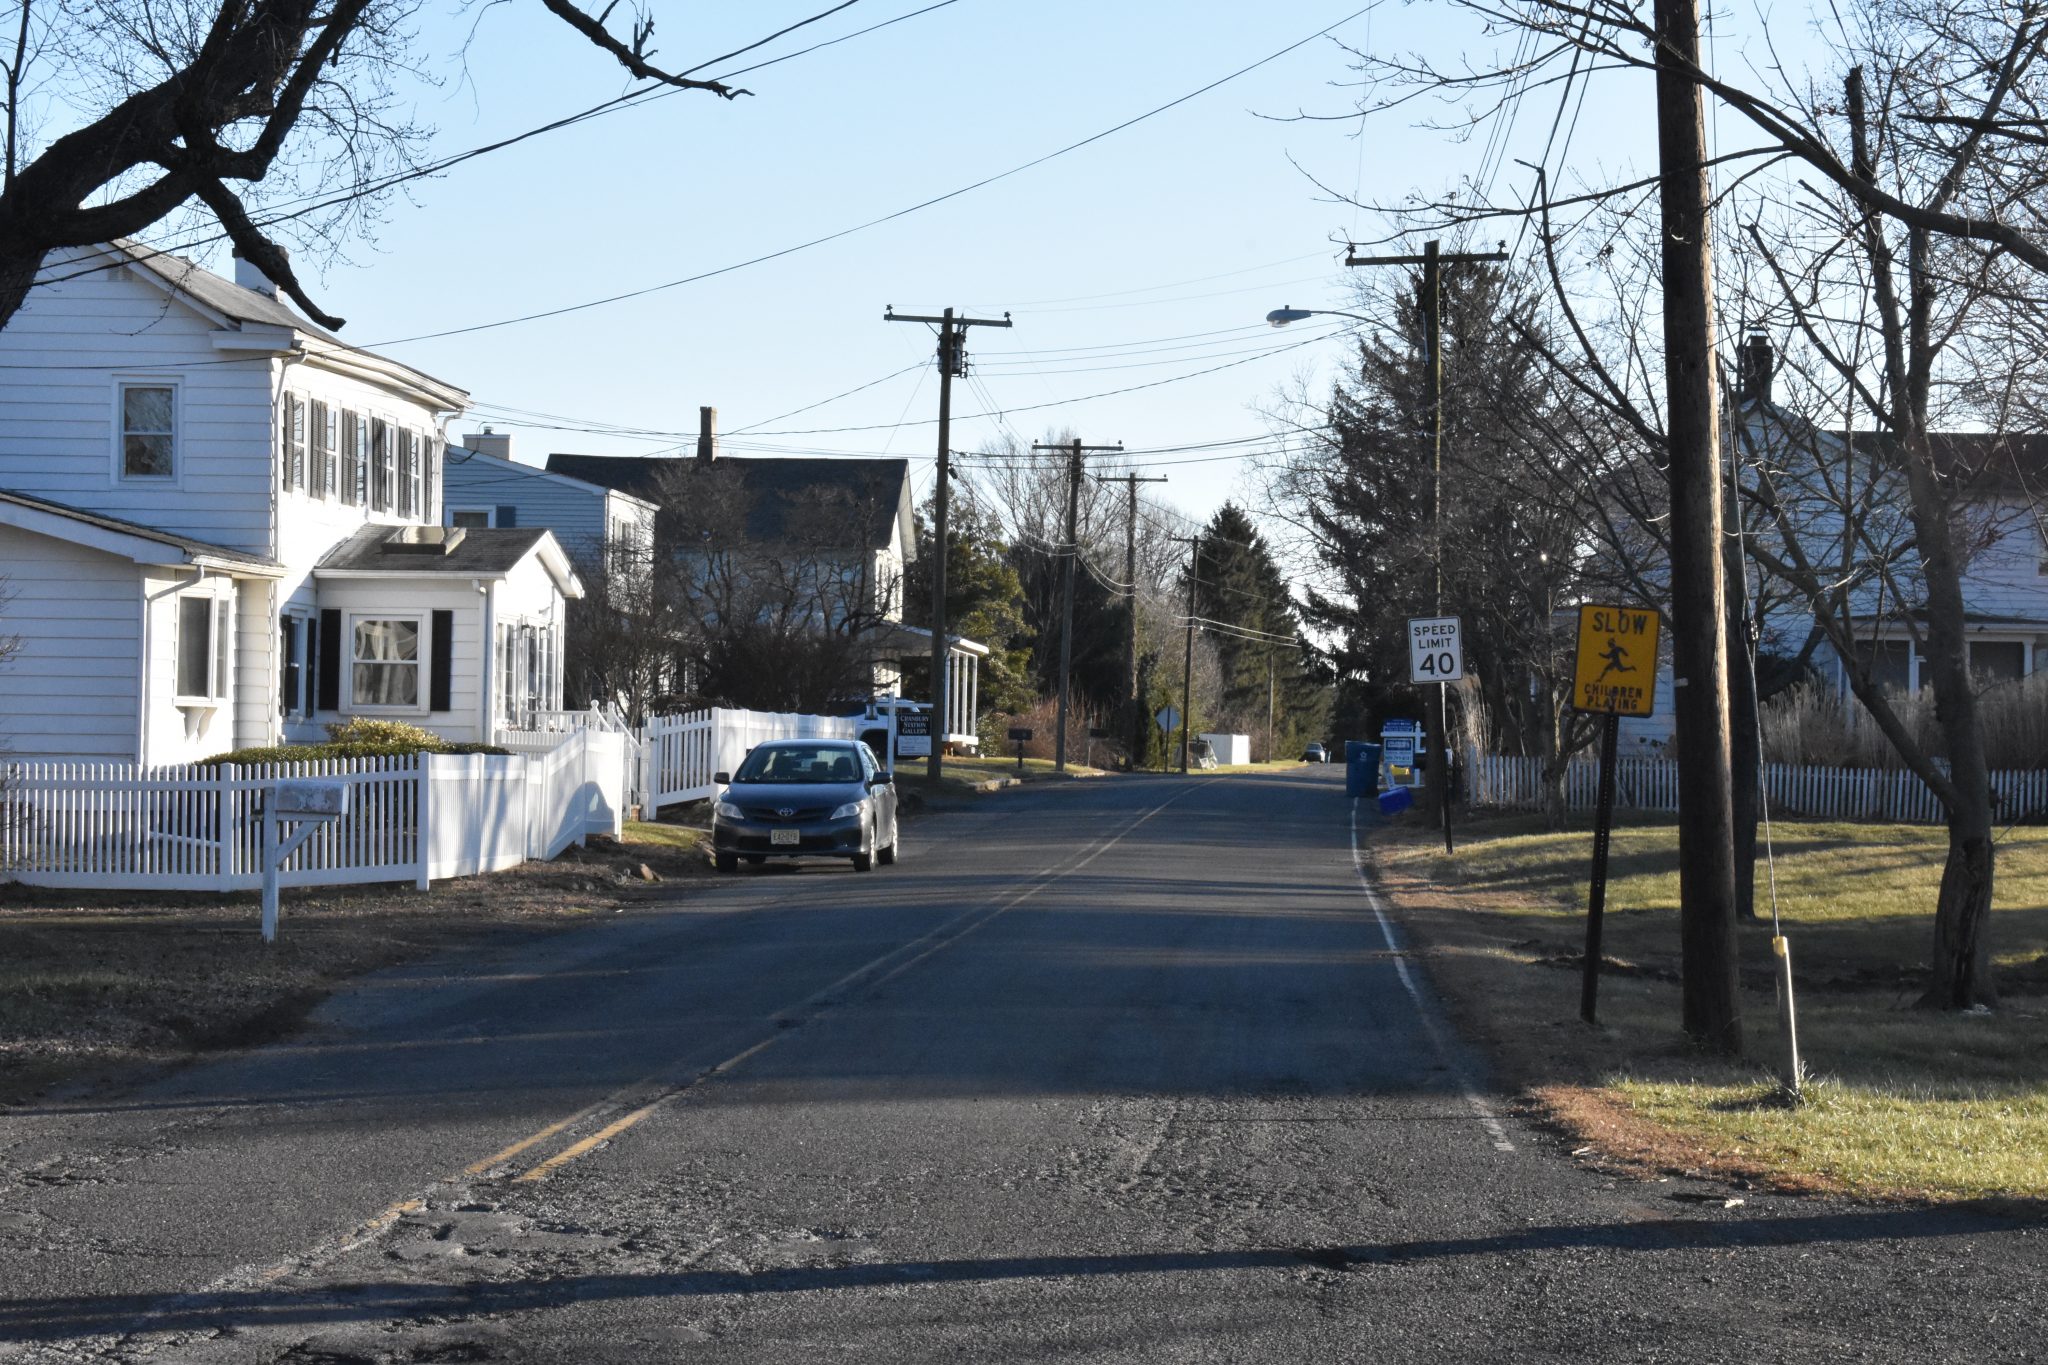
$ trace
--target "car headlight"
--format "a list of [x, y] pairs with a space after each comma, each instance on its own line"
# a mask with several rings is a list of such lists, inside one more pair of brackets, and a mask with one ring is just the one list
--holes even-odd
[[860, 800], [856, 800], [844, 804], [833, 810], [829, 818], [834, 819], [852, 818], [860, 815], [862, 804]]
[[716, 803], [714, 809], [715, 816], [733, 820], [743, 820], [745, 816], [741, 809], [729, 802], [721, 800]]

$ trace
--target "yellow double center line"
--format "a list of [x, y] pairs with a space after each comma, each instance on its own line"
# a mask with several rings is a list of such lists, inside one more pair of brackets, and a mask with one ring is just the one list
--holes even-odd
[[669, 1070], [651, 1074], [463, 1168], [458, 1175], [442, 1179], [424, 1194], [396, 1202], [343, 1236], [271, 1267], [234, 1272], [208, 1289], [277, 1281], [296, 1271], [311, 1269], [376, 1239], [406, 1215], [423, 1209], [437, 1190], [487, 1176], [555, 1138], [609, 1113], [619, 1116], [512, 1178], [514, 1183], [535, 1183], [612, 1140], [701, 1083], [738, 1067], [843, 1002], [846, 993], [857, 986], [872, 989], [913, 968], [1065, 878], [1084, 869], [1182, 797], [1219, 779], [1212, 778], [1185, 786], [1128, 822], [1122, 829], [1064, 862], [1032, 876], [1026, 885], [986, 907], [966, 911], [916, 939], [887, 951], [769, 1018], [774, 1031], [731, 1056], [679, 1079]]

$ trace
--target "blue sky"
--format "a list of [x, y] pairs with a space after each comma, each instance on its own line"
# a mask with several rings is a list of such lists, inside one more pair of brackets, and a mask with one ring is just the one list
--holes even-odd
[[[1263, 326], [1269, 308], [1346, 306], [1342, 239], [1380, 229], [1312, 184], [1388, 199], [1445, 186], [1481, 164], [1483, 149], [1388, 115], [1361, 141], [1348, 121], [1281, 121], [1299, 111], [1336, 116], [1353, 107], [1347, 56], [1324, 37], [1150, 120], [1000, 182], [848, 237], [711, 279], [538, 321], [412, 342], [398, 340], [563, 307], [724, 267], [877, 218], [1014, 167], [1175, 99], [1345, 18], [1360, 0], [1147, 4], [959, 0], [929, 14], [740, 78], [756, 94], [732, 102], [676, 93], [468, 163], [390, 203], [386, 224], [319, 279], [322, 303], [351, 321], [345, 334], [471, 390], [482, 422], [514, 432], [519, 457], [537, 461], [551, 450], [653, 454], [693, 431], [699, 404], [715, 405], [734, 449], [897, 454], [918, 460], [920, 496], [929, 487], [937, 393], [927, 328], [883, 322], [882, 311], [1013, 313], [1014, 328], [971, 333], [974, 377], [955, 391], [954, 448], [972, 450], [1008, 431], [1028, 442], [1058, 428], [1141, 450], [1261, 437], [1276, 393], [1299, 380], [1321, 389], [1345, 356], [1334, 325]], [[423, 47], [447, 79], [419, 108], [450, 152], [603, 101], [627, 88], [622, 71], [533, 3], [421, 17]], [[680, 67], [742, 45], [824, 7], [822, 0], [656, 8], [658, 59]], [[1342, 41], [1373, 49], [1488, 47], [1452, 6], [1387, 4], [1336, 29]], [[1138, 456], [1173, 481], [1159, 491], [1193, 516], [1242, 491], [1240, 448]], [[930, 0], [867, 0], [756, 55], [775, 55], [916, 9]], [[1625, 158], [1621, 92], [1596, 99], [1581, 142]], [[1551, 118], [1547, 96], [1516, 126], [1514, 155], [1535, 156]], [[861, 393], [784, 418], [785, 414], [866, 384]]]

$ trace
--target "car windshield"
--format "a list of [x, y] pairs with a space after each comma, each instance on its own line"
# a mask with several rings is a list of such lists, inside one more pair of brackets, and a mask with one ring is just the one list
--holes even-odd
[[750, 752], [733, 777], [735, 783], [806, 784], [849, 783], [861, 780], [860, 766], [854, 750], [842, 745], [764, 745]]

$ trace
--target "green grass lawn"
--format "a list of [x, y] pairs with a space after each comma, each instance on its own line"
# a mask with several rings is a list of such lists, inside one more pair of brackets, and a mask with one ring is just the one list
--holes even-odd
[[[1788, 821], [1774, 830], [1774, 863], [1758, 868], [1759, 923], [1741, 929], [1748, 1052], [1732, 1064], [1690, 1052], [1678, 1032], [1677, 832], [1671, 824], [1632, 823], [1614, 831], [1599, 1029], [1575, 1019], [1591, 841], [1588, 831], [1547, 832], [1534, 817], [1494, 817], [1466, 823], [1451, 856], [1415, 820], [1377, 830], [1373, 848], [1385, 879], [1431, 941], [1431, 965], [1468, 1024], [1532, 1093], [1581, 1118], [1604, 1104], [1669, 1135], [1672, 1163], [1703, 1163], [1869, 1195], [2048, 1197], [2048, 828], [2014, 828], [2000, 839], [1991, 932], [2004, 998], [1996, 1014], [1972, 1017], [1916, 1009], [1946, 841], [1940, 828]], [[1797, 970], [1808, 1102], [1794, 1109], [1777, 1104], [1771, 1073], [1779, 1055], [1768, 924], [1773, 870], [1780, 918]], [[1638, 1132], [1631, 1141], [1655, 1153], [1660, 1139]]]

